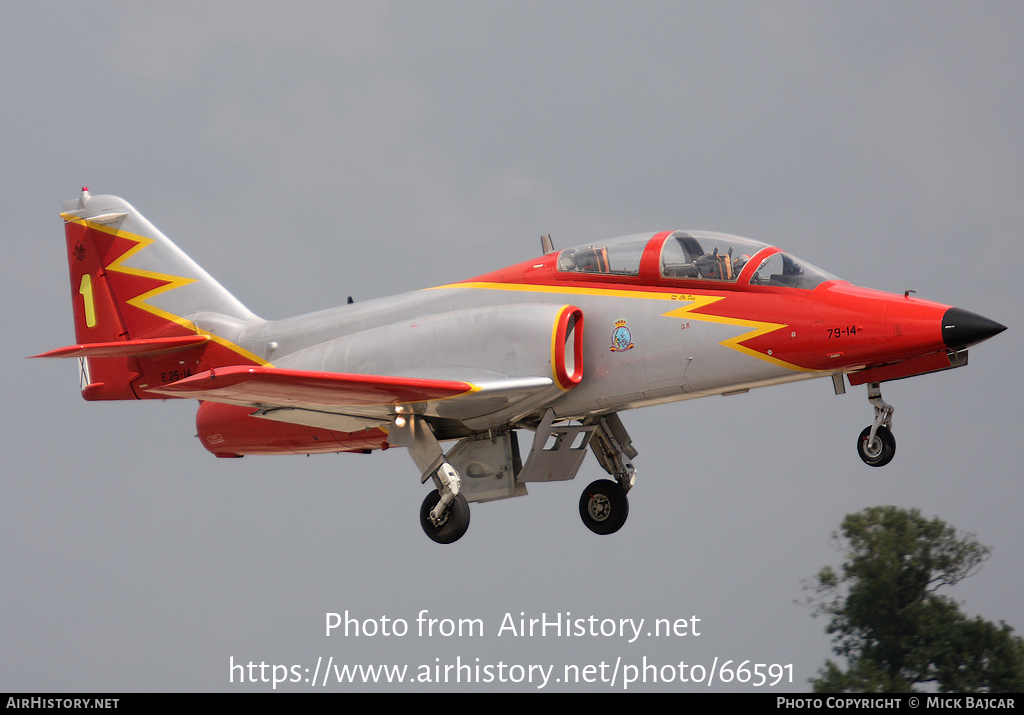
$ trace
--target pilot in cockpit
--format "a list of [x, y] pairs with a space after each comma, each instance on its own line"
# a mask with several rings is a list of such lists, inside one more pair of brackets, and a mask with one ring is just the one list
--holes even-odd
[[745, 264], [750, 258], [745, 253], [734, 260], [732, 256], [733, 250], [731, 246], [726, 255], [720, 255], [716, 246], [712, 253], [702, 255], [693, 262], [700, 277], [716, 280], [724, 280], [731, 281], [736, 279]]

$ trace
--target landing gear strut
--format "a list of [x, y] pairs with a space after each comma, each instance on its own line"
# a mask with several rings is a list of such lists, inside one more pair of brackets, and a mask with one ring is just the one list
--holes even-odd
[[466, 497], [460, 493], [461, 477], [447, 460], [429, 424], [420, 416], [401, 412], [393, 419], [389, 433], [389, 442], [408, 448], [411, 457], [421, 471], [421, 481], [433, 480], [435, 489], [428, 493], [421, 506], [420, 513], [421, 526], [429, 538], [438, 543], [447, 544], [456, 541], [466, 533], [470, 520], [470, 509]]
[[894, 458], [896, 447], [896, 442], [891, 430], [894, 407], [883, 400], [881, 394], [880, 383], [869, 383], [868, 388], [868, 397], [875, 410], [875, 419], [873, 424], [862, 431], [858, 439], [858, 454], [865, 463], [873, 467], [880, 467], [889, 463]]

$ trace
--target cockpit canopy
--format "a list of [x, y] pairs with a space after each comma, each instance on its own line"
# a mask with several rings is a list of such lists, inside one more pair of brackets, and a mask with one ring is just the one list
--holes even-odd
[[[793, 256], [763, 243], [732, 235], [705, 231], [677, 231], [667, 236], [662, 244], [659, 264], [661, 278], [666, 280], [709, 281], [720, 283], [737, 283], [743, 274], [745, 284], [790, 287], [810, 289], [825, 281], [837, 279], [833, 275]], [[631, 277], [639, 275], [641, 262], [646, 249], [665, 234], [635, 234], [599, 243], [569, 248], [559, 252], [556, 265], [561, 272]], [[744, 271], [748, 263], [756, 258], [758, 265], [753, 271]]]

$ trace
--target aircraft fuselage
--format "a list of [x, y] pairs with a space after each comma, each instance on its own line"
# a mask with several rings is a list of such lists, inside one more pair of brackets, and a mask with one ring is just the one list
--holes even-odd
[[[880, 383], [966, 365], [966, 348], [1006, 329], [994, 321], [939, 303], [857, 287], [774, 247], [732, 235], [701, 231], [638, 234], [555, 251], [542, 241], [546, 255], [469, 280], [270, 322], [255, 316], [122, 199], [83, 192], [80, 200], [65, 202], [65, 228], [77, 344], [45, 353], [43, 357], [79, 357], [83, 398], [87, 400], [185, 398], [201, 400], [195, 422], [203, 446], [217, 456], [369, 451], [406, 446], [424, 479], [432, 479], [436, 488], [424, 501], [420, 521], [430, 538], [446, 544], [459, 538], [469, 525], [468, 503], [524, 495], [526, 483], [574, 478], [588, 446], [614, 481], [600, 480], [585, 489], [579, 511], [588, 528], [600, 534], [614, 533], [626, 520], [636, 452], [617, 412], [645, 406], [831, 375], [836, 392], [865, 383], [876, 419], [858, 438], [858, 454], [869, 466], [883, 466], [893, 458], [892, 407], [881, 398]], [[535, 433], [529, 455], [520, 454], [516, 430]], [[438, 441], [459, 440], [445, 452]]]

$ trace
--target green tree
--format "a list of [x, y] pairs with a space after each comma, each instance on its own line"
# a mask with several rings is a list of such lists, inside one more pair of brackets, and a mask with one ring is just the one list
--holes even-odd
[[834, 652], [848, 661], [846, 671], [830, 659], [811, 682], [816, 692], [912, 692], [916, 684], [934, 683], [940, 692], [1024, 692], [1024, 642], [1005, 622], [997, 625], [979, 618], [969, 619], [954, 601], [936, 590], [953, 585], [976, 572], [991, 552], [970, 534], [958, 535], [955, 529], [939, 519], [925, 520], [917, 509], [909, 511], [892, 506], [876, 506], [845, 516], [840, 532], [832, 534], [846, 556], [839, 570], [825, 566], [810, 585], [816, 592], [814, 614], [832, 617], [826, 632], [833, 634]]

